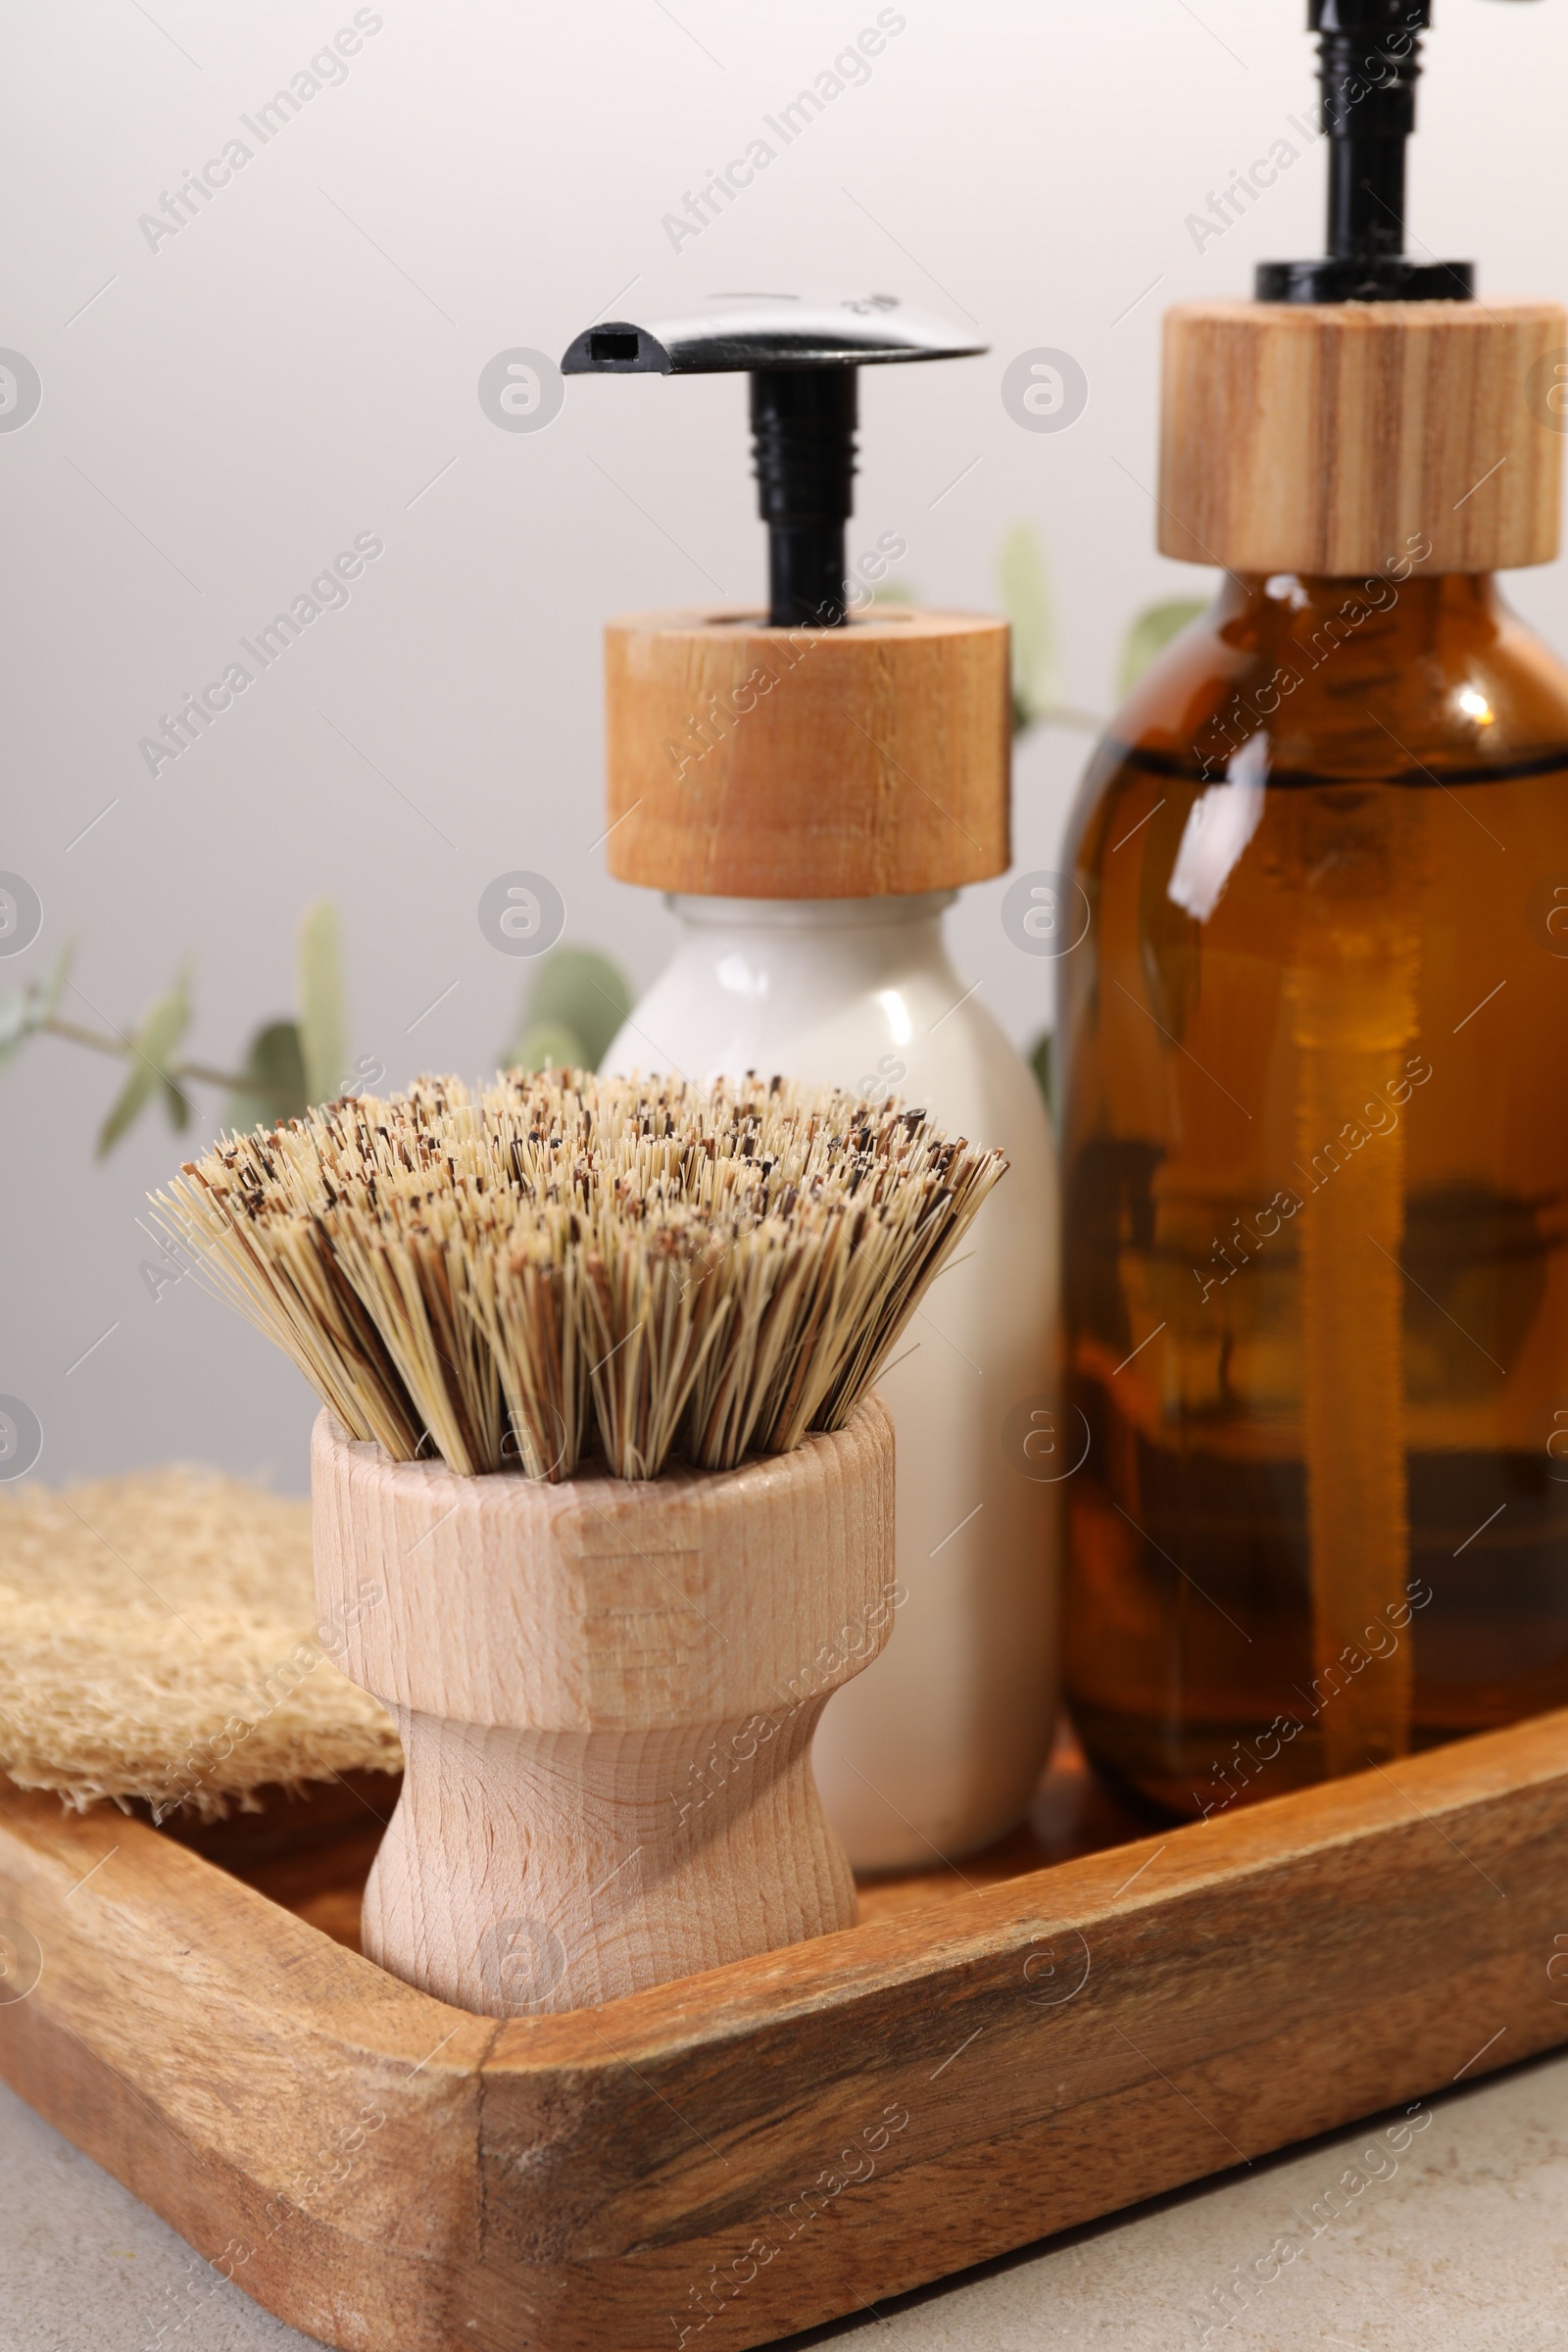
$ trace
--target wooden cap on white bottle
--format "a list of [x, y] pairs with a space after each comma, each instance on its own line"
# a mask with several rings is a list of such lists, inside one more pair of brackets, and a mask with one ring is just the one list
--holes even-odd
[[1010, 695], [1008, 624], [996, 617], [894, 607], [836, 628], [771, 627], [757, 613], [674, 612], [634, 614], [606, 625], [608, 864], [615, 878], [672, 892], [721, 897], [826, 899], [913, 894], [964, 885], [1002, 873], [1009, 862]]
[[1163, 554], [1243, 573], [1367, 574], [1412, 555], [1426, 572], [1488, 571], [1551, 562], [1558, 550], [1563, 437], [1568, 422], [1568, 313], [1552, 302], [1486, 303], [1479, 301], [1299, 303], [1219, 301], [1175, 305], [1165, 318], [1158, 543]]

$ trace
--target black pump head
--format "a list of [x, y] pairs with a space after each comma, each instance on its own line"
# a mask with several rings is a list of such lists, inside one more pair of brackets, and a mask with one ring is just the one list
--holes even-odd
[[1330, 141], [1327, 257], [1318, 261], [1258, 264], [1254, 291], [1258, 300], [1305, 303], [1403, 300], [1464, 300], [1473, 297], [1474, 266], [1467, 262], [1414, 262], [1405, 255], [1405, 147], [1415, 124], [1415, 89], [1420, 71], [1420, 37], [1431, 26], [1431, 0], [1309, 0], [1309, 28], [1319, 35], [1323, 127]]
[[745, 371], [751, 375], [751, 415], [760, 512], [769, 528], [769, 621], [774, 626], [837, 626], [846, 620], [844, 529], [853, 507], [858, 367], [976, 355], [987, 347], [942, 321], [905, 311], [894, 296], [874, 295], [834, 304], [810, 304], [788, 295], [717, 297], [710, 314], [642, 324], [621, 320], [598, 323], [576, 336], [562, 359], [563, 373], [700, 373]]

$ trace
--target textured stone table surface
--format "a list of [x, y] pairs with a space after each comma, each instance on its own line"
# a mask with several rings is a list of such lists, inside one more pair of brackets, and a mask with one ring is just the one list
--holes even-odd
[[[1323, 2139], [949, 2281], [796, 2342], [829, 2343], [858, 2333], [892, 2352], [1026, 2352], [1058, 2345], [1076, 2352], [1167, 2352], [1227, 2343], [1275, 2352], [1568, 2352], [1568, 2053], [1451, 2090], [1422, 2106], [1410, 2128], [1397, 2115]], [[0, 2352], [280, 2352], [309, 2343], [201, 2266], [189, 2247], [118, 2184], [0, 2088]]]

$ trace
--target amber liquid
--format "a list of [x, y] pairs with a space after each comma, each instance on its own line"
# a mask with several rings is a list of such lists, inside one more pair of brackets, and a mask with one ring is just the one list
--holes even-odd
[[1150, 675], [1087, 775], [1071, 842], [1090, 925], [1060, 967], [1068, 1379], [1089, 1450], [1067, 1488], [1066, 1683], [1086, 1750], [1119, 1782], [1175, 1815], [1205, 1814], [1568, 1701], [1568, 678], [1479, 578], [1229, 581], [1215, 609]]

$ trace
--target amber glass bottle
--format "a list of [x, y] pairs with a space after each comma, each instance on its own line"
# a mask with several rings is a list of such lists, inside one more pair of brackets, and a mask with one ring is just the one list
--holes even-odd
[[1088, 928], [1061, 967], [1068, 1376], [1088, 1451], [1070, 1485], [1065, 1670], [1073, 1713], [1090, 1755], [1123, 1783], [1176, 1815], [1211, 1811], [1568, 1701], [1568, 679], [1478, 572], [1417, 569], [1431, 543], [1417, 535], [1372, 577], [1235, 576], [1144, 682], [1085, 779], [1071, 844]]

